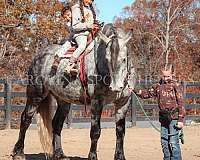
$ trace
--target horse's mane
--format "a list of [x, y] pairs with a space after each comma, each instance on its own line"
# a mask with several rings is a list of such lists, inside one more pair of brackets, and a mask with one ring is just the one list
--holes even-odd
[[[114, 28], [113, 24], [106, 24], [103, 29], [103, 34], [108, 37], [113, 36], [115, 36], [112, 39], [110, 48], [111, 56], [111, 63], [112, 69], [113, 71], [116, 65], [119, 51], [119, 44], [118, 42], [116, 29]], [[104, 76], [109, 74], [109, 70], [106, 58], [106, 50], [107, 44], [102, 40], [101, 40], [97, 49], [97, 70], [100, 75]]]

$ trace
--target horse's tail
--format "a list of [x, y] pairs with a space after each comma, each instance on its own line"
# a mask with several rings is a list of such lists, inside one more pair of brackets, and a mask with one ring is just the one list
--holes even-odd
[[52, 141], [53, 137], [52, 132], [52, 120], [57, 107], [57, 104], [55, 99], [52, 95], [48, 95], [46, 99], [42, 102], [38, 110], [37, 121], [37, 123], [38, 131], [41, 143], [46, 156], [48, 159], [52, 154], [53, 150], [52, 145]]

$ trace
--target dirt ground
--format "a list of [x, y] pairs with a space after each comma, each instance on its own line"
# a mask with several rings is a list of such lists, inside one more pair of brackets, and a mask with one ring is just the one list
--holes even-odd
[[[160, 144], [159, 133], [151, 128], [126, 128], [125, 147], [125, 154], [127, 160], [162, 160], [162, 153]], [[71, 160], [86, 160], [90, 144], [89, 129], [64, 129], [62, 133], [62, 141], [65, 154], [69, 156]], [[183, 160], [200, 160], [200, 126], [184, 127], [185, 140], [185, 144], [181, 146], [182, 148]], [[112, 160], [113, 158], [115, 146], [115, 129], [102, 129], [102, 133], [98, 145], [98, 160]], [[27, 133], [26, 141], [25, 146], [26, 159], [31, 160], [45, 160], [44, 156], [39, 139], [37, 129], [29, 129]], [[17, 139], [18, 134], [19, 130], [0, 130], [0, 160], [6, 160], [10, 159], [10, 153]]]

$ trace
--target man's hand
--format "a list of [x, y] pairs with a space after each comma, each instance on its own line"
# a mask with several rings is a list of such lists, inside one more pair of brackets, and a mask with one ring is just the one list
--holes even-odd
[[134, 92], [134, 88], [132, 87], [128, 87], [128, 89], [130, 93], [133, 92]]
[[182, 129], [184, 126], [183, 122], [178, 122], [176, 126], [178, 129]]

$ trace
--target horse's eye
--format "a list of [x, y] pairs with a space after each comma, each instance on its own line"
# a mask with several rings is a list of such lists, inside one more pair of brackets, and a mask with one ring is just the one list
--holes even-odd
[[123, 62], [126, 62], [126, 58], [125, 59], [124, 57]]

